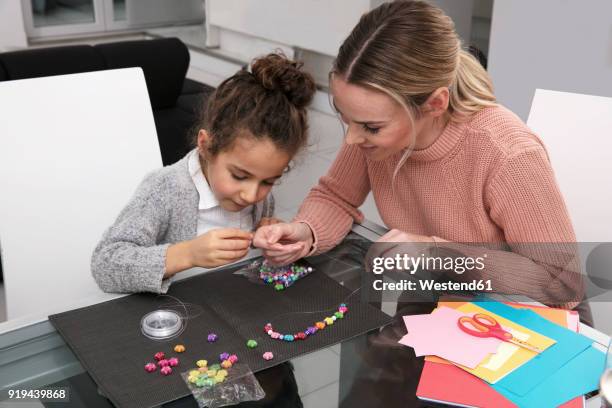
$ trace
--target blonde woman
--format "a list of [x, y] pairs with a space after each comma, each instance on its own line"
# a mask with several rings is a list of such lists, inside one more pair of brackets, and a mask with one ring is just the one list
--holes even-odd
[[[578, 274], [550, 260], [535, 247], [524, 243], [575, 243], [575, 233], [542, 142], [516, 115], [496, 102], [489, 76], [475, 58], [462, 49], [452, 21], [439, 9], [423, 1], [396, 1], [384, 4], [364, 15], [340, 48], [330, 76], [333, 103], [346, 128], [345, 142], [330, 170], [311, 191], [293, 222], [266, 227], [257, 231], [254, 243], [264, 249], [269, 260], [276, 263], [289, 263], [301, 257], [326, 251], [337, 245], [350, 230], [352, 223], [364, 219], [358, 208], [371, 190], [382, 219], [391, 230], [380, 241], [407, 242], [506, 243], [513, 251], [487, 260], [485, 276], [496, 291], [526, 295], [546, 303], [575, 307], [582, 298], [582, 286]], [[590, 314], [584, 310], [582, 318], [590, 322]]]

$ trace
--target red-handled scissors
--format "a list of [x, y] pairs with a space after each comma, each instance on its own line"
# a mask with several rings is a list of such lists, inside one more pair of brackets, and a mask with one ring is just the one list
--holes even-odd
[[494, 337], [504, 341], [508, 342], [537, 353], [542, 353], [543, 350], [518, 339], [509, 332], [503, 329], [499, 323], [492, 317], [486, 314], [478, 313], [473, 316], [474, 317], [466, 316], [460, 317], [457, 322], [460, 329], [466, 333], [476, 337]]

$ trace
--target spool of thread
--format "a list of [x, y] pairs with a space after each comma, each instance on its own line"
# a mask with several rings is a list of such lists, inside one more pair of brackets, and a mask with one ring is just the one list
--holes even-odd
[[146, 314], [141, 320], [141, 331], [147, 338], [158, 340], [163, 340], [171, 338], [181, 333], [183, 326], [183, 317], [177, 312], [170, 310], [160, 309]]

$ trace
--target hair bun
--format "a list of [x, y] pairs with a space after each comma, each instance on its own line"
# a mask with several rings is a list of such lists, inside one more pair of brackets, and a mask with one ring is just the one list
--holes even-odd
[[264, 88], [273, 91], [279, 91], [285, 94], [289, 101], [299, 109], [306, 107], [311, 101], [315, 92], [315, 83], [313, 77], [309, 74], [301, 70], [303, 64], [289, 59], [280, 53], [271, 53], [254, 61], [251, 66], [251, 72]]

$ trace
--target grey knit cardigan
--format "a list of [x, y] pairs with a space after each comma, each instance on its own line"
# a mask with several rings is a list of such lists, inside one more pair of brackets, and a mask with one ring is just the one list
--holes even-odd
[[[199, 196], [188, 169], [188, 155], [175, 164], [162, 168], [147, 175], [114, 223], [105, 233], [93, 253], [91, 263], [91, 272], [99, 287], [106, 292], [126, 293], [141, 292], [166, 293], [169, 287], [171, 279], [164, 279], [166, 252], [171, 244], [192, 239], [196, 236]], [[257, 225], [261, 218], [272, 216], [274, 208], [273, 196], [269, 194], [267, 199], [253, 207], [253, 225]]]

